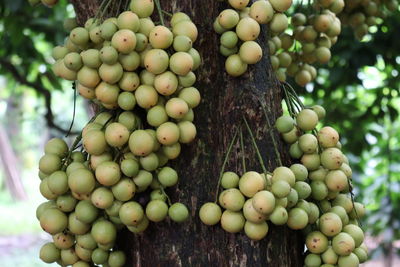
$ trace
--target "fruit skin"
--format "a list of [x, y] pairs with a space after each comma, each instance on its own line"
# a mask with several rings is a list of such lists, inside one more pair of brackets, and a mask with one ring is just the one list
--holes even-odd
[[207, 225], [211, 226], [216, 224], [220, 221], [222, 214], [222, 212], [220, 206], [212, 202], [209, 202], [202, 205], [199, 212], [199, 216], [202, 222]]

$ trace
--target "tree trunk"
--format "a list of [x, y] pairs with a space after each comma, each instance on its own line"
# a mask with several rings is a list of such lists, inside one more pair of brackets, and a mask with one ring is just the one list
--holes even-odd
[[[271, 224], [267, 237], [259, 242], [250, 241], [244, 234], [230, 234], [223, 231], [220, 226], [209, 227], [201, 223], [198, 216], [199, 209], [203, 203], [214, 200], [219, 173], [229, 144], [237, 128], [243, 124], [242, 115], [246, 117], [256, 137], [258, 145], [267, 167], [271, 171], [278, 165], [265, 119], [259, 101], [266, 103], [269, 119], [272, 123], [281, 112], [281, 92], [271, 69], [268, 57], [266, 28], [262, 26], [262, 33], [258, 41], [263, 46], [264, 58], [258, 64], [250, 66], [246, 74], [238, 79], [227, 75], [224, 68], [225, 58], [218, 53], [219, 37], [213, 30], [213, 21], [220, 11], [229, 6], [225, 3], [212, 0], [161, 0], [161, 5], [165, 11], [172, 12], [183, 11], [190, 16], [199, 29], [199, 37], [194, 46], [202, 54], [203, 64], [196, 72], [198, 79], [196, 86], [202, 94], [202, 104], [195, 109], [195, 123], [198, 133], [197, 140], [190, 145], [182, 147], [182, 154], [173, 164], [181, 177], [177, 187], [167, 191], [173, 202], [179, 201], [188, 205], [192, 215], [188, 221], [179, 225], [169, 221], [150, 225], [143, 235], [135, 235], [126, 230], [122, 231], [117, 243], [128, 255], [128, 266], [292, 266], [303, 266], [304, 243], [300, 233], [292, 231], [285, 227], [276, 227]], [[245, 152], [247, 170], [262, 171], [246, 129], [244, 127]], [[243, 174], [240, 145], [236, 143], [226, 169]], [[96, 5], [94, 0], [77, 1], [72, 0], [81, 23], [95, 9], [82, 10], [81, 7]], [[282, 153], [284, 162], [289, 163], [286, 153]], [[280, 151], [288, 150], [280, 143]]]

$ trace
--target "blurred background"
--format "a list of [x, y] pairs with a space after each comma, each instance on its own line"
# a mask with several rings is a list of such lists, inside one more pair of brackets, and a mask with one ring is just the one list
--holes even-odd
[[[74, 93], [71, 83], [55, 78], [51, 71], [51, 48], [63, 42], [66, 34], [62, 25], [65, 18], [74, 16], [72, 6], [62, 1], [52, 9], [41, 6], [33, 8], [24, 0], [1, 0], [0, 5], [0, 216], [0, 267], [31, 266], [48, 266], [38, 259], [38, 249], [49, 237], [40, 228], [35, 216], [36, 207], [45, 200], [39, 193], [38, 163], [45, 143], [51, 137], [65, 137], [69, 131], [74, 115]], [[351, 31], [344, 30], [333, 50], [333, 57], [329, 65], [321, 67], [317, 81], [305, 88], [296, 88], [307, 105], [321, 104], [327, 111], [326, 125], [334, 126], [340, 133], [344, 151], [348, 154], [353, 171], [356, 200], [365, 204], [368, 212], [361, 226], [367, 231], [367, 244], [371, 251], [371, 261], [363, 265], [378, 267], [400, 266], [400, 122], [399, 118], [400, 106], [400, 67], [400, 12], [396, 11], [377, 26], [370, 29], [371, 33], [360, 42], [355, 39]], [[88, 120], [88, 106], [82, 98], [76, 97], [75, 117], [70, 136], [81, 128]], [[73, 138], [67, 137], [69, 145]]]

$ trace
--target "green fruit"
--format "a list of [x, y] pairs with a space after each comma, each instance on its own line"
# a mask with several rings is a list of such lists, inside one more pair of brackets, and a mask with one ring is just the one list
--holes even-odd
[[170, 187], [176, 185], [176, 184], [178, 181], [178, 176], [177, 172], [173, 169], [169, 167], [164, 167], [158, 172], [157, 177], [160, 183], [165, 187]]
[[172, 45], [173, 41], [173, 35], [171, 31], [166, 27], [161, 25], [154, 27], [151, 31], [149, 35], [149, 41], [153, 48], [162, 49], [166, 49]]
[[312, 181], [310, 185], [311, 187], [312, 192], [311, 195], [313, 199], [317, 200], [321, 200], [325, 199], [328, 195], [328, 189], [324, 182], [322, 181]]
[[84, 223], [88, 224], [94, 222], [97, 217], [99, 213], [99, 210], [88, 200], [83, 200], [78, 202], [75, 209], [76, 218]]
[[262, 58], [263, 52], [262, 54], [262, 49], [259, 44], [254, 41], [246, 41], [240, 46], [239, 53], [240, 58], [247, 64], [255, 64], [261, 60]]
[[175, 144], [168, 146], [162, 146], [161, 149], [162, 152], [164, 156], [165, 156], [170, 160], [176, 159], [179, 155], [181, 151], [181, 147], [180, 143], [175, 143]]
[[171, 57], [169, 63], [169, 67], [171, 71], [178, 75], [183, 76], [187, 75], [189, 72], [193, 70], [194, 62], [194, 61], [192, 57], [189, 53], [183, 52], [175, 52]]
[[180, 223], [186, 221], [189, 217], [189, 212], [187, 208], [184, 204], [180, 203], [175, 203], [169, 207], [168, 211], [168, 215], [170, 218], [172, 220], [178, 223]]
[[321, 146], [321, 147], [326, 148], [335, 147], [337, 144], [339, 140], [339, 135], [337, 131], [331, 127], [327, 126], [328, 127], [323, 127], [318, 133], [318, 141]]
[[274, 11], [270, 2], [268, 1], [256, 1], [251, 5], [250, 10], [250, 17], [257, 21], [258, 23], [262, 24], [266, 24], [271, 21], [272, 17], [273, 17]]
[[139, 123], [139, 119], [140, 120], [133, 112], [125, 111], [120, 114], [118, 118], [118, 122], [124, 125], [130, 131], [132, 131], [136, 129]]
[[314, 154], [304, 154], [301, 158], [301, 162], [309, 171], [313, 171], [318, 169], [320, 166], [321, 161], [320, 160], [320, 155], [316, 153], [312, 153]]
[[87, 233], [90, 229], [91, 225], [86, 223], [84, 223], [77, 219], [76, 214], [74, 211], [72, 214], [71, 212], [68, 218], [68, 228], [70, 232], [76, 235], [82, 235]]
[[100, 27], [101, 37], [106, 40], [111, 40], [111, 39], [115, 32], [117, 32], [118, 28], [116, 24], [110, 21], [105, 21]]
[[83, 65], [81, 55], [75, 52], [70, 52], [72, 53], [69, 53], [65, 56], [63, 61], [66, 68], [73, 71], [79, 71], [79, 70], [82, 66]]
[[111, 41], [112, 46], [119, 52], [124, 54], [128, 54], [132, 52], [135, 49], [137, 40], [136, 39], [135, 33], [130, 30], [126, 29], [121, 29], [114, 34]]
[[53, 173], [47, 178], [47, 185], [50, 190], [51, 191], [55, 194], [57, 195], [61, 195], [65, 193], [69, 190], [68, 183], [68, 179], [67, 174], [63, 171], [57, 171]]
[[52, 51], [52, 55], [53, 59], [57, 61], [64, 58], [68, 53], [69, 51], [66, 47], [62, 46], [55, 46]]
[[236, 77], [240, 76], [246, 72], [248, 65], [244, 62], [242, 60], [238, 54], [233, 54], [228, 57], [225, 63], [225, 67], [228, 74], [234, 77]]
[[250, 239], [255, 240], [260, 240], [264, 238], [267, 234], [269, 229], [268, 225], [265, 221], [260, 223], [255, 223], [248, 221], [247, 220], [244, 226], [244, 231], [245, 233]]
[[61, 255], [60, 254], [60, 250], [56, 247], [54, 243], [50, 242], [43, 245], [40, 250], [39, 256], [42, 261], [46, 263], [53, 263], [59, 260]]
[[85, 149], [89, 154], [94, 155], [98, 155], [103, 154], [107, 146], [105, 136], [103, 132], [99, 130], [93, 130], [89, 132], [83, 138], [83, 145]]
[[276, 206], [274, 210], [270, 215], [269, 218], [272, 223], [276, 225], [283, 225], [287, 223], [288, 219], [288, 214], [287, 209], [281, 206]]
[[[147, 46], [148, 42], [148, 38], [151, 31], [155, 26], [155, 25], [151, 18], [148, 17], [144, 18], [140, 18], [140, 22], [139, 33], [140, 34], [142, 35], [141, 40], [146, 42], [141, 46], [144, 46], [138, 49], [137, 47], [136, 51], [144, 51]], [[147, 38], [144, 38], [145, 37]]]
[[218, 18], [218, 22], [221, 27], [225, 29], [229, 29], [233, 28], [238, 24], [239, 20], [239, 15], [235, 10], [231, 9], [225, 9], [219, 14]]
[[237, 25], [236, 29], [236, 33], [241, 41], [253, 41], [257, 39], [260, 33], [260, 26], [257, 21], [251, 18], [252, 17], [248, 17], [240, 20]]
[[64, 140], [63, 140], [59, 138], [51, 138], [46, 144], [44, 150], [46, 154], [52, 154], [62, 157], [66, 156], [68, 152], [68, 147]]
[[90, 233], [88, 233], [84, 235], [77, 235], [76, 238], [77, 244], [82, 248], [88, 250], [92, 250], [96, 248], [97, 248], [97, 246], [96, 242]]
[[251, 198], [245, 201], [243, 208], [243, 214], [246, 220], [250, 221], [254, 223], [260, 223], [266, 220], [267, 218], [267, 216], [258, 212], [253, 206], [252, 201], [254, 200]]
[[119, 217], [124, 224], [128, 226], [133, 226], [137, 225], [142, 221], [144, 216], [144, 212], [142, 206], [138, 203], [134, 201], [130, 201], [123, 204], [119, 210]]
[[225, 172], [222, 177], [221, 180], [221, 185], [224, 189], [237, 188], [239, 183], [239, 177], [236, 173], [232, 172]]
[[[184, 100], [180, 98], [175, 97], [168, 100], [165, 106], [166, 111], [169, 117], [176, 119], [181, 119], [188, 113], [189, 109], [189, 108], [188, 104]], [[179, 135], [178, 138], [179, 140]]]
[[81, 27], [76, 27], [76, 28], [72, 30], [69, 36], [70, 39], [75, 45], [80, 46], [84, 46], [88, 43], [89, 39], [89, 33], [85, 28]]
[[[140, 65], [140, 55], [135, 51], [133, 51], [128, 54], [119, 54], [118, 58], [119, 62], [122, 66], [125, 71], [135, 71]], [[139, 86], [139, 84], [135, 85], [137, 86], [130, 86], [136, 88]], [[135, 72], [136, 76], [134, 77], [138, 77], [137, 74]], [[121, 83], [121, 79], [119, 83], [120, 85]], [[129, 91], [134, 91], [132, 90], [126, 90]], [[134, 73], [129, 73], [132, 75]], [[126, 89], [120, 88], [124, 90]]]
[[287, 133], [293, 130], [294, 128], [295, 123], [291, 116], [287, 115], [281, 115], [276, 121], [275, 126], [280, 133]]
[[356, 254], [352, 253], [346, 256], [340, 256], [338, 262], [338, 266], [341, 267], [358, 267], [360, 262], [359, 259]]
[[159, 97], [157, 92], [154, 87], [147, 85], [141, 85], [136, 89], [135, 93], [135, 97], [138, 105], [143, 108], [146, 109], [150, 108], [156, 105]]
[[174, 94], [178, 87], [178, 80], [177, 76], [173, 73], [169, 71], [167, 71], [163, 73], [156, 76], [154, 82], [154, 86], [158, 93], [162, 95], [168, 96]]
[[212, 202], [209, 202], [202, 205], [199, 212], [199, 216], [202, 222], [207, 225], [214, 225], [218, 223], [221, 219], [222, 214], [221, 209], [218, 205]]
[[306, 238], [306, 245], [309, 251], [313, 253], [320, 254], [327, 250], [328, 246], [328, 240], [326, 236], [322, 233], [318, 231], [314, 231], [314, 232], [309, 233]]
[[95, 173], [97, 181], [101, 184], [107, 186], [111, 186], [115, 184], [120, 180], [121, 176], [120, 168], [118, 163], [111, 161], [105, 161], [97, 166]]
[[321, 259], [320, 255], [314, 254], [311, 253], [306, 256], [304, 260], [305, 266], [310, 267], [320, 267], [322, 262], [321, 263]]
[[146, 209], [146, 215], [149, 220], [155, 222], [159, 222], [163, 220], [164, 220], [167, 215], [168, 211], [168, 207], [166, 203], [160, 200], [152, 200], [147, 204]]
[[39, 161], [39, 170], [45, 174], [49, 175], [58, 170], [61, 168], [61, 161], [60, 157], [54, 154], [44, 154]]
[[249, 172], [247, 172], [240, 178], [239, 183], [239, 188], [243, 195], [247, 197], [252, 197], [258, 192], [265, 189], [265, 180], [259, 173], [252, 171]]
[[43, 230], [52, 235], [58, 233], [62, 232], [67, 226], [68, 222], [67, 216], [62, 212], [57, 209], [51, 208], [47, 209], [41, 214], [40, 219], [40, 224]]
[[103, 245], [113, 243], [116, 239], [116, 229], [114, 225], [109, 221], [105, 220], [101, 220], [94, 223], [92, 228], [91, 230], [91, 234], [96, 242]]
[[344, 161], [343, 154], [339, 149], [335, 148], [326, 148], [321, 154], [321, 162], [322, 166], [330, 170], [338, 170]]
[[117, 19], [117, 25], [119, 29], [128, 29], [134, 32], [136, 32], [138, 31], [140, 26], [139, 17], [134, 12], [130, 11], [125, 11], [120, 14]]
[[296, 180], [295, 177], [294, 173], [292, 172], [290, 168], [285, 167], [281, 166], [282, 167], [277, 167], [273, 172], [272, 178], [272, 183], [274, 183], [281, 180], [284, 181], [286, 181], [292, 188], [294, 185]]
[[177, 37], [176, 35], [173, 41], [173, 47], [175, 51], [180, 52], [188, 52], [192, 47], [192, 41], [188, 36], [182, 35], [178, 35]]
[[307, 154], [315, 153], [317, 151], [318, 147], [318, 141], [316, 137], [312, 134], [303, 134], [299, 139], [299, 146], [302, 151]]
[[276, 33], [280, 33], [285, 31], [288, 27], [288, 20], [287, 16], [283, 13], [275, 13], [272, 18], [269, 25], [272, 32]]
[[239, 190], [235, 188], [231, 188], [226, 190], [221, 193], [220, 204], [226, 209], [232, 211], [239, 211], [242, 209], [245, 202], [245, 198]]
[[[105, 130], [105, 137], [106, 141], [110, 146], [115, 147], [121, 147], [125, 145], [128, 141], [129, 137], [129, 132], [127, 128], [122, 124], [117, 122], [115, 122], [108, 125]], [[123, 93], [127, 93], [129, 92], [125, 92]]]
[[298, 113], [297, 116], [296, 120], [298, 127], [304, 131], [309, 131], [313, 130], [316, 126], [318, 122], [318, 116], [313, 110], [309, 109], [304, 109]]
[[296, 182], [294, 187], [293, 188], [297, 191], [299, 200], [300, 199], [306, 199], [310, 196], [311, 192], [311, 188], [309, 184], [307, 182], [299, 181], [297, 182]]
[[367, 252], [360, 247], [356, 248], [353, 252], [358, 258], [360, 263], [363, 263], [367, 261], [368, 260], [368, 256]]
[[336, 192], [339, 192], [344, 190], [348, 185], [348, 181], [347, 177], [344, 173], [343, 171], [339, 170], [331, 170], [333, 171], [329, 171], [327, 175], [326, 174], [325, 182], [329, 190]]
[[295, 189], [291, 188], [289, 195], [287, 197], [288, 202], [288, 206], [289, 208], [294, 207], [297, 203], [299, 199], [299, 197], [297, 191]]
[[364, 239], [364, 233], [362, 229], [358, 226], [353, 224], [350, 224], [343, 227], [343, 232], [348, 233], [353, 239], [355, 243], [355, 246], [358, 247], [363, 243]]
[[78, 194], [87, 194], [93, 191], [93, 190], [95, 186], [95, 181], [94, 176], [92, 172], [86, 169], [77, 169], [73, 171], [72, 171], [68, 177], [68, 185], [71, 190], [72, 191]]
[[149, 221], [145, 215], [138, 225], [134, 226], [127, 226], [128, 230], [134, 233], [140, 233], [144, 232], [147, 228], [149, 224]]
[[228, 210], [226, 210], [222, 213], [221, 220], [221, 227], [226, 231], [230, 233], [235, 233], [240, 232], [243, 228], [245, 224], [245, 219], [242, 213], [243, 212], [236, 212]]
[[343, 232], [335, 236], [332, 241], [332, 246], [335, 253], [340, 256], [346, 256], [351, 254], [355, 247], [355, 243], [354, 239], [348, 234]]
[[102, 209], [106, 209], [112, 206], [114, 199], [113, 192], [112, 194], [111, 190], [105, 187], [100, 187], [96, 189], [95, 189], [91, 195], [91, 201], [97, 208]]
[[236, 46], [238, 42], [238, 38], [237, 34], [233, 31], [226, 31], [228, 32], [224, 32], [220, 38], [221, 45], [222, 45], [227, 48], [232, 48], [236, 47]]
[[292, 0], [270, 0], [270, 2], [272, 6], [274, 9], [275, 10], [279, 12], [284, 12], [288, 10], [291, 6], [292, 4]]
[[306, 180], [308, 176], [308, 171], [306, 167], [304, 165], [300, 164], [294, 164], [290, 166], [290, 168], [295, 176], [296, 181], [306, 181]]
[[307, 213], [302, 209], [298, 208], [294, 208], [289, 211], [287, 224], [291, 229], [298, 230], [305, 228], [307, 225], [309, 220], [308, 217]]
[[193, 86], [196, 81], [196, 76], [193, 72], [189, 72], [186, 76], [178, 76], [178, 81], [180, 86], [185, 87], [189, 87]]
[[195, 42], [198, 36], [198, 32], [197, 28], [195, 24], [189, 20], [183, 20], [174, 25], [172, 30], [175, 37], [176, 36], [181, 35], [187, 36], [193, 41], [191, 42]]
[[154, 10], [154, 1], [152, 0], [131, 0], [130, 5], [130, 10], [135, 13], [140, 17], [138, 18], [145, 18], [150, 17]]
[[146, 156], [152, 152], [155, 144], [155, 142], [153, 138], [150, 134], [143, 130], [136, 130], [130, 135], [129, 142], [129, 147], [131, 151], [134, 155], [141, 156]]
[[333, 212], [329, 212], [322, 215], [319, 220], [319, 225], [321, 232], [325, 234], [327, 236], [332, 237], [336, 235], [342, 231], [342, 222], [339, 216]]
[[191, 142], [195, 139], [197, 132], [195, 125], [191, 122], [187, 121], [183, 121], [178, 123], [179, 132], [179, 142], [182, 143], [186, 144]]
[[287, 182], [283, 180], [279, 180], [275, 182], [273, 182], [271, 189], [272, 193], [277, 197], [279, 198], [283, 198], [289, 195], [291, 188], [290, 184]]
[[331, 264], [333, 265], [337, 263], [338, 259], [338, 255], [336, 254], [331, 246], [329, 246], [327, 250], [321, 255], [323, 262], [327, 264]]
[[107, 262], [109, 256], [109, 252], [99, 248], [96, 248], [92, 253], [91, 258], [93, 262], [93, 263], [98, 264], [98, 265], [103, 264]]
[[160, 74], [167, 70], [169, 63], [170, 60], [168, 55], [164, 50], [160, 49], [150, 49], [146, 54], [144, 58], [144, 65], [146, 69], [150, 72], [154, 74]]
[[123, 251], [119, 251], [115, 250], [115, 252], [113, 249], [113, 251], [109, 253], [108, 261], [108, 265], [111, 267], [120, 267], [124, 266], [126, 261], [126, 257]]
[[99, 57], [100, 55], [100, 60], [105, 64], [112, 65], [118, 62], [118, 51], [112, 46], [104, 46], [100, 51]]
[[133, 178], [134, 183], [139, 187], [137, 191], [139, 191], [140, 188], [146, 188], [152, 183], [153, 177], [152, 173], [144, 170], [140, 170], [138, 174], [138, 175]]
[[74, 244], [75, 243], [75, 239], [73, 235], [69, 234], [62, 233], [58, 233], [54, 235], [53, 236], [53, 241], [55, 246], [59, 249], [67, 249], [71, 248]]
[[68, 194], [64, 195], [57, 197], [56, 204], [58, 209], [64, 212], [69, 212], [73, 211], [76, 205], [77, 201], [72, 195]]

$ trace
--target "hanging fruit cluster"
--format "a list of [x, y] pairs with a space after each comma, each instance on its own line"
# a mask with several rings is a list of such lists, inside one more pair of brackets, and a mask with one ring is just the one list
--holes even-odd
[[188, 208], [182, 203], [172, 203], [164, 189], [175, 186], [179, 179], [177, 171], [165, 165], [170, 161], [177, 158], [181, 151], [181, 144], [191, 143], [197, 137], [193, 110], [200, 102], [200, 92], [193, 86], [197, 78], [193, 72], [200, 66], [200, 54], [192, 47], [197, 38], [197, 28], [186, 14], [179, 12], [172, 15], [169, 27], [165, 26], [162, 11], [157, 0], [161, 25], [156, 25], [150, 17], [155, 9], [153, 0], [131, 0], [129, 10], [103, 21], [101, 15], [105, 13], [111, 1], [105, 1], [97, 16], [88, 20], [83, 27], [76, 27], [74, 20], [69, 20], [64, 24], [71, 29], [64, 46], [54, 47], [53, 56], [56, 61], [53, 67], [55, 74], [67, 80], [75, 81], [79, 94], [97, 104], [100, 110], [85, 127], [70, 149], [62, 139], [52, 139], [46, 144], [45, 154], [39, 161], [40, 191], [48, 200], [37, 208], [37, 217], [42, 228], [53, 237], [53, 241], [44, 245], [40, 252], [40, 258], [47, 263], [57, 262], [61, 265], [88, 266], [92, 264], [116, 267], [125, 265], [125, 254], [114, 247], [118, 230], [126, 226], [132, 233], [140, 233], [146, 230], [150, 222], [161, 222], [167, 218], [178, 223], [184, 222], [189, 216]]
[[283, 32], [287, 27], [288, 23], [288, 19], [283, 12], [287, 11], [292, 5], [292, 0], [284, 0], [256, 1], [249, 7], [247, 7], [250, 1], [236, 0], [229, 0], [228, 2], [233, 9], [224, 9], [214, 21], [214, 30], [221, 35], [220, 40], [220, 53], [227, 57], [225, 67], [228, 74], [232, 76], [240, 76], [244, 74], [248, 68], [248, 64], [255, 64], [262, 59], [263, 53], [261, 46], [256, 41], [260, 33], [260, 24], [265, 24], [269, 23], [270, 28], [272, 32]]
[[[286, 96], [290, 94], [291, 98], [286, 98], [290, 115], [284, 115], [278, 118], [275, 124], [277, 130], [281, 133], [283, 138], [290, 145], [290, 156], [299, 162], [287, 167], [281, 164], [277, 145], [273, 139], [277, 156], [281, 166], [274, 169], [272, 173], [266, 170], [260, 155], [260, 163], [263, 169], [263, 173], [248, 171], [240, 176], [233, 172], [224, 172], [225, 164], [222, 168], [219, 184], [224, 189], [219, 195], [217, 201], [205, 203], [199, 211], [199, 216], [202, 222], [207, 225], [215, 225], [219, 223], [224, 230], [231, 233], [237, 233], [243, 230], [248, 237], [253, 240], [262, 240], [268, 233], [268, 220], [275, 225], [286, 225], [290, 228], [296, 230], [302, 230], [306, 237], [305, 244], [308, 250], [305, 260], [305, 266], [344, 266], [348, 267], [357, 266], [367, 260], [368, 252], [364, 242], [364, 234], [358, 223], [358, 219], [366, 213], [363, 204], [353, 201], [351, 181], [352, 171], [346, 156], [342, 152], [337, 131], [328, 125], [317, 130], [317, 124], [325, 117], [325, 111], [323, 107], [317, 105], [310, 108], [305, 107], [292, 89], [285, 88]], [[246, 120], [245, 122], [257, 154], [259, 152]], [[227, 158], [236, 139], [236, 134], [228, 150]]]

